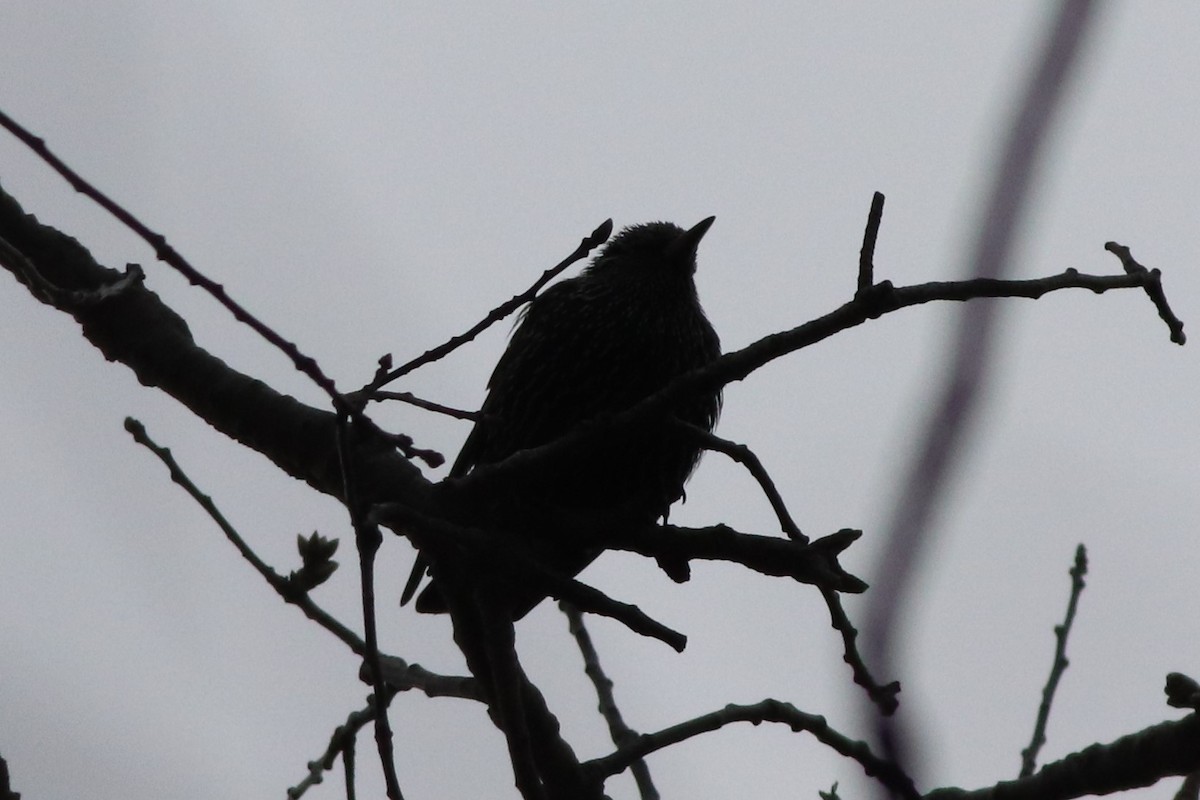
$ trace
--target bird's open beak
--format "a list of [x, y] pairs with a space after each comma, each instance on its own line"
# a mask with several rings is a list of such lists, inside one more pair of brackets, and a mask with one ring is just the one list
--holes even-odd
[[669, 249], [669, 256], [679, 258], [690, 261], [695, 255], [701, 240], [715, 221], [715, 216], [710, 216], [683, 233], [672, 243]]

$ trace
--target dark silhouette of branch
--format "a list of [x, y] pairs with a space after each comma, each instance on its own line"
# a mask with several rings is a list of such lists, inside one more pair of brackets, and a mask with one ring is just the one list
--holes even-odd
[[717, 436], [695, 425], [674, 418], [675, 425], [697, 439], [707, 449], [720, 452], [736, 462], [743, 465], [759, 485], [779, 520], [782, 530], [789, 539], [807, 544], [808, 539], [801, 531], [791, 516], [782, 497], [770, 476], [755, 453], [747, 446]]
[[464, 563], [472, 559], [477, 565], [474, 570], [477, 577], [500, 585], [498, 595], [503, 595], [503, 586], [533, 581], [544, 586], [548, 595], [567, 600], [585, 610], [615, 619], [636, 633], [658, 639], [680, 652], [686, 646], [686, 636], [654, 620], [635, 606], [618, 601], [579, 581], [565, 576], [544, 565], [519, 538], [498, 530], [485, 530], [451, 523], [439, 518], [425, 515], [398, 503], [376, 505], [370, 517], [393, 530], [402, 531], [423, 551], [432, 555], [435, 564], [441, 559], [449, 558]]
[[1095, 744], [1055, 762], [1044, 765], [1033, 775], [971, 791], [955, 788], [938, 789], [925, 794], [925, 800], [1064, 800], [1089, 795], [1099, 795], [1149, 786], [1165, 777], [1189, 775], [1200, 769], [1200, 717], [1193, 713], [1180, 720], [1163, 722], [1105, 744]]
[[873, 196], [860, 253], [857, 289], [859, 293], [868, 291], [875, 285], [874, 276], [874, 255], [878, 234], [880, 228], [885, 197], [882, 193], [876, 191]]
[[[8, 130], [65, 179], [73, 189], [94, 201], [151, 246], [157, 258], [175, 269], [192, 284], [200, 287], [227, 309], [238, 321], [246, 325], [287, 356], [296, 368], [307, 376], [324, 391], [337, 411], [350, 416], [356, 423], [369, 429], [378, 430], [355, 405], [347, 401], [314, 359], [302, 353], [296, 344], [287, 340], [233, 299], [221, 285], [205, 276], [172, 247], [164, 236], [153, 231], [136, 217], [87, 181], [50, 151], [43, 141], [0, 110], [0, 126]], [[420, 458], [432, 467], [440, 466], [445, 458], [433, 451], [416, 448], [409, 436], [389, 433], [388, 438], [408, 456]]]
[[594, 795], [582, 784], [579, 761], [571, 747], [561, 736], [558, 722], [547, 706], [543, 697], [521, 669], [513, 644], [513, 630], [509, 609], [457, 572], [439, 572], [440, 587], [449, 609], [455, 641], [482, 690], [492, 723], [506, 736], [517, 786], [524, 798], [574, 798], [592, 800]]
[[1174, 672], [1167, 675], [1164, 690], [1167, 697], [1168, 705], [1174, 708], [1186, 708], [1194, 710], [1200, 710], [1200, 683], [1186, 675]]
[[[375, 559], [383, 537], [377, 526], [366, 521], [364, 507], [359, 497], [351, 452], [355, 449], [357, 428], [347, 414], [339, 414], [337, 446], [340, 467], [342, 475], [344, 504], [349, 513], [359, 556], [362, 612], [366, 650], [364, 659], [368, 667], [375, 698], [386, 697], [386, 687], [380, 661], [377, 632], [374, 583], [374, 569]], [[378, 709], [374, 722], [374, 732], [388, 796], [390, 800], [403, 800], [395, 765], [392, 733], [387, 712], [387, 704], [383, 703]]]
[[296, 582], [279, 574], [259, 557], [217, 507], [211, 497], [201, 491], [190, 479], [177, 462], [169, 449], [157, 445], [149, 436], [141, 422], [132, 418], [125, 418], [125, 428], [137, 443], [145, 447], [163, 462], [169, 471], [171, 480], [183, 488], [210, 517], [218, 526], [243, 557], [286, 602], [300, 608], [306, 616], [331, 633], [361, 657], [365, 656], [367, 649], [363, 640], [347, 627], [315, 603], [305, 590], [297, 588]]
[[858, 632], [849, 619], [842, 606], [840, 596], [835, 590], [821, 586], [821, 591], [829, 612], [832, 627], [839, 632], [843, 641], [843, 661], [851, 667], [854, 682], [865, 690], [869, 699], [876, 705], [883, 715], [892, 715], [899, 706], [898, 696], [902, 686], [897, 680], [882, 685], [872, 676], [856, 644]]
[[658, 750], [704, 733], [711, 732], [734, 722], [749, 722], [756, 725], [765, 722], [786, 724], [797, 732], [807, 731], [823, 744], [860, 764], [868, 776], [874, 777], [890, 790], [907, 800], [916, 800], [919, 796], [910, 779], [894, 764], [874, 754], [865, 742], [853, 740], [832, 728], [823, 717], [802, 712], [791, 704], [772, 699], [767, 699], [752, 705], [731, 705], [654, 733], [641, 735], [632, 743], [607, 756], [586, 762], [581, 766], [589, 778], [599, 783], [627, 768], [632, 762]]
[[1160, 317], [1168, 326], [1171, 332], [1171, 340], [1180, 345], [1186, 344], [1186, 337], [1183, 331], [1184, 323], [1175, 316], [1166, 299], [1161, 282], [1161, 273], [1159, 269], [1149, 270], [1134, 259], [1129, 248], [1111, 241], [1106, 243], [1105, 249], [1118, 257], [1127, 274], [1141, 276], [1145, 279], [1144, 288], [1158, 311]]
[[[608, 726], [613, 743], [619, 747], [629, 745], [637, 738], [637, 733], [626, 724], [616, 704], [612, 681], [604, 672], [599, 662], [599, 657], [584, 623], [583, 616], [579, 609], [566, 602], [560, 602], [559, 607], [568, 620], [569, 630], [576, 642], [584, 661], [585, 673], [592, 682], [598, 697], [598, 709]], [[630, 764], [630, 770], [634, 778], [642, 800], [658, 800], [660, 796], [654, 785], [647, 765], [643, 759], [637, 759]]]
[[[475, 678], [466, 676], [450, 676], [433, 673], [416, 664], [410, 664], [404, 659], [396, 656], [381, 654], [380, 663], [384, 679], [388, 686], [399, 691], [418, 689], [428, 697], [452, 697], [484, 702], [484, 696]], [[371, 679], [365, 661], [360, 670], [360, 679], [370, 685]]]
[[799, 582], [828, 587], [841, 592], [860, 593], [866, 589], [866, 584], [843, 570], [837, 562], [837, 556], [861, 536], [861, 530], [845, 529], [806, 544], [776, 537], [738, 532], [726, 525], [719, 524], [703, 528], [688, 528], [671, 525], [653, 526], [625, 533], [605, 542], [608, 546], [674, 562], [696, 559], [729, 561], [741, 564], [762, 574], [790, 578]]
[[1200, 797], [1200, 771], [1188, 774], [1174, 797], [1174, 800], [1198, 800]]
[[1064, 622], [1054, 628], [1056, 644], [1052, 668], [1043, 692], [1042, 700], [1039, 707], [1035, 727], [1029, 746], [1022, 751], [1022, 764], [1019, 777], [1026, 777], [1032, 774], [1035, 767], [1038, 753], [1045, 742], [1045, 733], [1049, 715], [1058, 683], [1069, 664], [1066, 654], [1066, 645], [1074, 619], [1079, 598], [1085, 586], [1084, 578], [1088, 565], [1085, 545], [1081, 544], [1077, 547], [1073, 568], [1069, 571], [1071, 579], [1071, 590]]
[[770, 334], [739, 350], [727, 353], [707, 366], [682, 375], [661, 390], [619, 414], [589, 420], [567, 434], [547, 444], [520, 451], [498, 463], [478, 466], [464, 477], [452, 479], [464, 491], [521, 479], [527, 470], [544, 467], [549, 460], [574, 458], [578, 448], [584, 448], [611, 435], [615, 431], [670, 412], [673, 406], [690, 395], [712, 391], [731, 382], [740, 381], [764, 365], [877, 317], [905, 308], [938, 301], [965, 301], [988, 297], [1039, 298], [1051, 292], [1072, 289], [1086, 289], [1098, 293], [1119, 289], [1144, 288], [1155, 279], [1151, 274], [1088, 275], [1069, 268], [1061, 274], [1026, 280], [1003, 280], [988, 278], [949, 282], [933, 282], [897, 288], [885, 281], [828, 314], [784, 332]]
[[425, 410], [463, 420], [475, 421], [479, 419], [479, 413], [454, 408], [417, 397], [410, 393], [404, 392], [376, 391], [371, 394], [372, 400], [394, 400], [406, 403]]
[[0, 756], [0, 800], [20, 800], [21, 795], [12, 789], [9, 771], [6, 761]]
[[[159, 446], [150, 438], [143, 425], [137, 419], [127, 418], [124, 426], [137, 443], [147, 448], [167, 466], [172, 480], [184, 489], [213, 520], [239, 552], [276, 592], [284, 601], [297, 607], [310, 619], [331, 633], [362, 659], [366, 657], [367, 645], [360, 637], [313, 601], [307, 591], [306, 582], [300, 573], [282, 576], [262, 560], [216, 506], [213, 500], [199, 489], [183, 470], [168, 448]], [[416, 688], [430, 697], [449, 696], [467, 699], [481, 699], [473, 678], [445, 676], [430, 672], [394, 656], [382, 655], [381, 659], [384, 677], [389, 687], [402, 691]]]
[[[308, 762], [309, 774], [297, 785], [287, 790], [287, 797], [292, 800], [303, 796], [308, 789], [323, 782], [324, 773], [332, 769], [339, 755], [343, 757], [347, 772], [346, 778], [347, 798], [354, 798], [354, 782], [353, 771], [355, 743], [357, 735], [361, 728], [373, 721], [377, 715], [376, 695], [372, 695], [364, 708], [350, 713], [345, 722], [334, 730], [324, 753], [314, 761]], [[386, 696], [385, 705], [390, 703], [396, 692], [390, 689]]]
[[573, 252], [553, 267], [545, 271], [533, 285], [490, 311], [486, 316], [467, 331], [428, 351], [404, 364], [377, 377], [361, 391], [369, 394], [396, 379], [434, 361], [441, 359], [459, 347], [473, 340], [491, 325], [507, 316], [534, 297], [540, 289], [572, 265], [586, 257], [589, 253], [608, 239], [613, 229], [613, 222], [611, 218], [601, 223], [589, 236], [585, 237]]

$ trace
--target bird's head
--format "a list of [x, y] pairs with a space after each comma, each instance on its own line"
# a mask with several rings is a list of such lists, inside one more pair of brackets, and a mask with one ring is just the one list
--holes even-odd
[[591, 274], [613, 270], [634, 270], [643, 273], [647, 270], [664, 270], [689, 277], [694, 273], [696, 266], [696, 254], [699, 243], [716, 218], [711, 216], [686, 230], [670, 222], [652, 222], [627, 227], [614, 236], [604, 247], [585, 272]]

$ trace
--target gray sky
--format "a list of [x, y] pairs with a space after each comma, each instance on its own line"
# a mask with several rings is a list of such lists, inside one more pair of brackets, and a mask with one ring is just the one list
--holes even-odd
[[[562, 257], [607, 216], [621, 226], [660, 217], [686, 225], [717, 215], [700, 253], [699, 291], [727, 350], [825, 313], [848, 300], [871, 192], [888, 195], [876, 261], [879, 278], [905, 283], [960, 277], [974, 212], [1007, 112], [1046, 24], [1050, 3], [771, 4], [439, 5], [282, 3], [7, 3], [0, 38], [0, 105], [349, 387], [366, 382], [379, 355], [412, 356], [467, 327]], [[295, 568], [294, 535], [314, 530], [343, 539], [342, 564], [354, 562], [344, 513], [104, 361], [69, 322], [10, 281], [0, 293], [0, 501], [9, 523], [0, 535], [0, 747], [19, 791], [37, 798], [281, 796], [365, 695], [352, 653], [280, 602], [120, 425], [125, 414], [140, 417], [268, 560], [284, 571]], [[1044, 759], [1175, 716], [1160, 692], [1167, 671], [1200, 672], [1197, 603], [1200, 443], [1196, 347], [1175, 347], [1143, 294], [1072, 292], [1005, 304], [998, 379], [948, 503], [903, 638], [902, 703], [923, 725], [927, 785], [984, 785], [1016, 774], [1049, 665], [1076, 543], [1087, 543], [1092, 562]], [[1200, 168], [1195, 149], [1200, 6], [1169, 1], [1112, 4], [1101, 17], [1058, 127], [1016, 265], [1018, 276], [1121, 270], [1102, 244], [1115, 239], [1163, 273], [1168, 296], [1185, 323], [1197, 320], [1196, 245]], [[729, 389], [719, 433], [755, 447], [809, 534], [861, 526], [867, 533], [843, 561], [868, 579], [897, 478], [944, 360], [954, 307], [906, 309], [775, 363]], [[629, 724], [647, 732], [727, 704], [777, 697], [859, 735], [858, 699], [817, 591], [705, 564], [681, 587], [636, 559], [607, 555], [584, 577], [690, 635], [684, 655], [599, 620], [592, 629]], [[105, 264], [145, 263], [150, 286], [187, 317], [199, 342], [235, 366], [311, 403], [321, 398], [287, 363], [7, 137], [0, 137], [0, 180], [32, 213], [77, 237]], [[649, 762], [664, 797], [811, 797], [837, 780], [848, 798], [865, 792], [859, 767], [786, 730], [738, 726], [656, 755]], [[476, 705], [410, 695], [393, 704], [399, 774], [408, 797], [515, 797], [502, 739]], [[547, 604], [518, 626], [522, 657], [584, 758], [610, 749], [563, 619]], [[710, 454], [675, 519], [772, 533], [778, 527], [746, 474]], [[457, 406], [476, 406], [508, 331], [505, 325], [400, 387]], [[398, 611], [385, 591], [381, 609], [385, 648], [439, 672], [461, 671], [445, 620]], [[452, 456], [467, 427], [406, 409], [382, 409], [377, 418]], [[348, 621], [357, 621], [355, 569], [343, 569], [316, 598]], [[399, 591], [412, 551], [389, 538], [379, 573]], [[371, 742], [360, 741], [361, 789], [379, 787]], [[341, 797], [339, 772], [309, 796]], [[608, 784], [613, 797], [634, 796], [625, 779]], [[1142, 796], [1168, 798], [1176, 787], [1167, 782]]]

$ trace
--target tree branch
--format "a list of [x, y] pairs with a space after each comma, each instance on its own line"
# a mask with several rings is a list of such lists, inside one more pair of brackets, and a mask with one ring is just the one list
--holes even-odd
[[925, 800], [1069, 800], [1087, 795], [1099, 795], [1149, 786], [1165, 777], [1188, 775], [1200, 769], [1200, 718], [1194, 713], [1181, 720], [1160, 723], [1107, 744], [1095, 744], [1047, 765], [1031, 776], [972, 791], [954, 788], [937, 789], [925, 795]]

